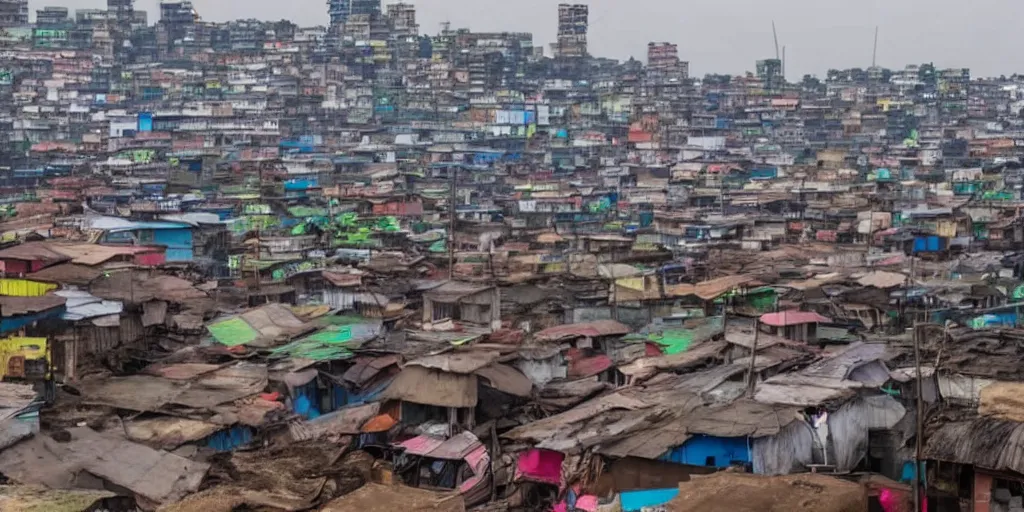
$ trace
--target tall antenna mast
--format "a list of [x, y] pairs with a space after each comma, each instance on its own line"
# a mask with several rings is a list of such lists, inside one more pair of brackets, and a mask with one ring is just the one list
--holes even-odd
[[772, 21], [772, 25], [774, 42], [775, 48], [776, 58], [781, 61], [781, 59], [778, 42], [776, 29], [774, 21]]
[[878, 33], [880, 27], [876, 26], [874, 38], [874, 43], [872, 57], [872, 68], [876, 67], [877, 48], [878, 40]]
[[786, 46], [782, 46], [781, 67], [781, 72], [783, 80], [784, 84], [785, 82], [786, 73], [785, 75], [786, 64]]

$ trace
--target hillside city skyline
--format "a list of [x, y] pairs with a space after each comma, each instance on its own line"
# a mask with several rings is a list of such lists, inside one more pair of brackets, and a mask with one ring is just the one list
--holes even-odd
[[[824, 77], [827, 70], [871, 66], [874, 27], [879, 26], [877, 62], [881, 66], [900, 70], [905, 64], [930, 62], [944, 68], [971, 67], [974, 76], [996, 76], [1024, 72], [1024, 56], [1015, 51], [1024, 37], [1016, 35], [1012, 23], [1024, 14], [1024, 2], [988, 2], [965, 9], [950, 0], [912, 0], [896, 3], [873, 0], [852, 9], [847, 3], [788, 0], [783, 5], [745, 0], [728, 0], [705, 6], [664, 0], [631, 2], [596, 0], [590, 2], [590, 53], [599, 57], [643, 60], [648, 41], [669, 41], [679, 45], [681, 59], [690, 61], [694, 77], [707, 73], [738, 74], [753, 70], [754, 61], [774, 56], [771, 22], [775, 20], [780, 44], [787, 48], [787, 80], [798, 80], [806, 74]], [[538, 45], [555, 41], [557, 0], [528, 0], [517, 2], [486, 0], [420, 0], [414, 2], [422, 33], [437, 34], [442, 22], [449, 21], [453, 28], [469, 28], [475, 31], [531, 31]], [[287, 19], [301, 26], [328, 25], [328, 14], [325, 0], [294, 0], [286, 3], [263, 0], [195, 0], [194, 5], [204, 20], [219, 22], [248, 18], [267, 20]], [[30, 0], [31, 12], [53, 4], [74, 9], [105, 8], [104, 0]], [[158, 0], [137, 0], [135, 9], [148, 11], [150, 25], [158, 21]], [[831, 24], [817, 24], [826, 19], [842, 20]]]

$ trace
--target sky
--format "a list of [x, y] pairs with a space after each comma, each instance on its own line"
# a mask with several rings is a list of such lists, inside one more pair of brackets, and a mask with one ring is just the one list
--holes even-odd
[[[776, 21], [780, 48], [786, 46], [786, 78], [798, 81], [805, 73], [823, 77], [829, 68], [870, 67], [875, 27], [879, 26], [877, 65], [897, 69], [911, 63], [934, 62], [937, 67], [971, 67], [973, 76], [995, 76], [1024, 72], [1024, 33], [1017, 28], [1024, 15], [1024, 2], [1017, 0], [885, 0], [705, 0], [584, 0], [590, 7], [589, 49], [594, 56], [645, 59], [647, 42], [666, 41], [678, 44], [681, 59], [690, 61], [691, 76], [713, 73], [736, 74], [753, 70], [755, 60], [775, 57], [771, 21]], [[555, 41], [558, 0], [405, 0], [417, 6], [417, 18], [423, 33], [436, 34], [445, 20], [455, 28], [467, 27], [477, 31], [533, 32], [536, 47]], [[288, 19], [302, 26], [327, 25], [326, 0], [192, 0], [203, 19], [220, 22], [235, 18]], [[105, 0], [29, 0], [32, 12], [49, 4], [73, 8], [105, 8]], [[150, 23], [156, 22], [158, 0], [136, 0], [136, 9], [148, 10]]]

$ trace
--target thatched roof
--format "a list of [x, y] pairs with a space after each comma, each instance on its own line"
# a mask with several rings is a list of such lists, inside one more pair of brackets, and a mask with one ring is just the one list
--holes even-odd
[[945, 423], [928, 437], [924, 452], [927, 458], [942, 461], [973, 465], [992, 470], [1024, 473], [1024, 423], [986, 418], [980, 418], [969, 421]]

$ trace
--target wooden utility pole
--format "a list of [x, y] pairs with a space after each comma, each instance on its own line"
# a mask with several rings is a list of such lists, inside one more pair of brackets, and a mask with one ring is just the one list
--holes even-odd
[[913, 340], [915, 361], [916, 381], [916, 429], [914, 487], [914, 510], [917, 512], [921, 510], [922, 497], [923, 491], [921, 480], [921, 465], [923, 446], [923, 435], [924, 407], [922, 395], [922, 376], [920, 344], [919, 326], [916, 321], [914, 325]]
[[454, 253], [456, 240], [455, 236], [456, 226], [456, 211], [457, 189], [458, 166], [453, 164], [450, 168], [452, 173], [450, 186], [449, 211], [450, 222], [448, 235], [449, 269], [449, 280], [454, 279]]
[[747, 378], [748, 378], [747, 387], [748, 396], [753, 397], [756, 389], [756, 353], [758, 348], [759, 332], [759, 325], [760, 323], [759, 318], [754, 321], [754, 328], [753, 341], [751, 351], [751, 358]]

